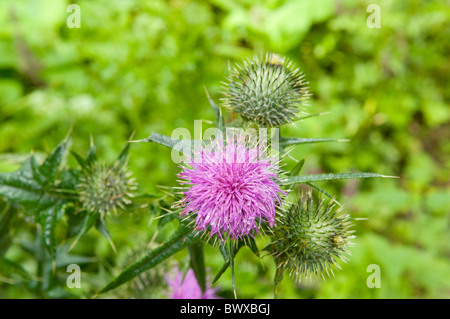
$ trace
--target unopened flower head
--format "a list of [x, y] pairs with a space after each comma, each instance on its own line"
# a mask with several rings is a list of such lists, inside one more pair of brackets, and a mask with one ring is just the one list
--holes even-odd
[[189, 186], [181, 203], [184, 208], [182, 215], [191, 213], [196, 214], [195, 226], [196, 230], [209, 232], [210, 237], [217, 235], [219, 239], [225, 240], [229, 237], [236, 239], [259, 232], [262, 223], [266, 223], [272, 228], [275, 223], [276, 206], [281, 205], [281, 197], [284, 193], [280, 189], [279, 183], [278, 169], [266, 155], [265, 150], [256, 145], [250, 145], [246, 139], [239, 137], [225, 139], [219, 138], [214, 139], [207, 145], [200, 145], [193, 151], [193, 156], [188, 159], [179, 174], [182, 184]]
[[348, 248], [351, 244], [350, 240], [354, 237], [349, 229], [351, 225], [348, 215], [339, 215], [340, 209], [335, 209], [335, 204], [331, 202], [327, 203], [322, 199], [318, 205], [314, 205], [311, 193], [304, 199], [300, 199], [297, 204], [293, 204], [289, 210], [280, 216], [276, 226], [273, 230], [273, 241], [266, 249], [270, 251], [275, 259], [278, 271], [288, 274], [298, 279], [305, 278], [312, 274], [324, 277], [324, 273], [328, 274], [333, 273], [332, 266], [340, 268], [336, 260], [341, 259], [345, 262], [348, 258], [343, 255], [348, 253]]
[[235, 68], [226, 87], [225, 92], [224, 105], [241, 116], [245, 120], [266, 127], [278, 127], [287, 123], [295, 121], [300, 110], [299, 106], [305, 105], [305, 101], [309, 98], [308, 87], [308, 83], [304, 81], [304, 76], [298, 69], [294, 69], [290, 62], [276, 54], [268, 53], [264, 59], [255, 58]]
[[130, 204], [133, 196], [133, 192], [136, 188], [134, 181], [130, 174], [127, 170], [125, 165], [118, 162], [110, 165], [95, 163], [88, 168], [84, 170], [82, 178], [80, 182], [77, 186], [79, 193], [81, 203], [86, 210], [100, 212], [102, 217], [106, 213], [112, 211], [116, 212], [118, 208], [124, 209], [126, 205]]

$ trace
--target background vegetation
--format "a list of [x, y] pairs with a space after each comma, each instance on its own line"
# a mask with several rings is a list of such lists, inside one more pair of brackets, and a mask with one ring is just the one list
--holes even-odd
[[[308, 113], [330, 112], [281, 129], [288, 136], [346, 138], [350, 143], [299, 145], [291, 155], [306, 159], [305, 168], [308, 173], [336, 173], [359, 170], [399, 176], [398, 180], [369, 180], [321, 183], [322, 187], [339, 194], [338, 199], [355, 218], [368, 218], [355, 221], [357, 232], [350, 262], [326, 282], [315, 280], [298, 284], [285, 277], [280, 288], [281, 298], [450, 298], [450, 118], [449, 97], [450, 7], [448, 1], [269, 0], [148, 1], [124, 0], [72, 1], [81, 7], [81, 28], [69, 29], [66, 24], [68, 0], [5, 0], [0, 3], [0, 173], [15, 171], [32, 151], [40, 161], [72, 130], [73, 149], [82, 155], [87, 152], [92, 134], [100, 160], [114, 161], [133, 131], [136, 138], [145, 138], [153, 131], [168, 135], [178, 126], [193, 130], [194, 119], [215, 119], [204, 91], [205, 86], [217, 103], [221, 97], [221, 83], [228, 75], [229, 66], [246, 58], [272, 51], [287, 56], [305, 72], [313, 94]], [[110, 232], [118, 252], [114, 253], [107, 240], [94, 230], [89, 231], [74, 248], [72, 256], [65, 256], [55, 274], [40, 271], [48, 265], [46, 253], [40, 248], [35, 225], [28, 220], [26, 212], [1, 200], [0, 205], [0, 255], [20, 265], [25, 273], [9, 272], [0, 266], [0, 298], [72, 297], [90, 297], [125, 266], [128, 252], [149, 244], [157, 229], [148, 209], [107, 216]], [[140, 143], [131, 146], [129, 165], [142, 190], [158, 194], [157, 185], [175, 186], [179, 168], [171, 161], [170, 150], [153, 143]], [[273, 262], [268, 256], [262, 263], [245, 248], [236, 258], [238, 296], [242, 298], [272, 298]], [[64, 264], [73, 262], [82, 265], [82, 289], [67, 289]], [[381, 29], [371, 29], [366, 26], [367, 6], [374, 1], [381, 7]], [[381, 266], [381, 288], [368, 289], [366, 283], [370, 263]], [[212, 276], [222, 266], [222, 257], [215, 249], [206, 248], [206, 261]], [[222, 296], [232, 297], [229, 270], [218, 283]], [[168, 224], [157, 233], [156, 241], [163, 241], [174, 227]], [[61, 224], [56, 235], [63, 246], [67, 226]], [[180, 252], [175, 258], [186, 265], [186, 252]], [[27, 276], [31, 276], [36, 284], [30, 286]], [[68, 157], [69, 164], [74, 165], [74, 157]]]

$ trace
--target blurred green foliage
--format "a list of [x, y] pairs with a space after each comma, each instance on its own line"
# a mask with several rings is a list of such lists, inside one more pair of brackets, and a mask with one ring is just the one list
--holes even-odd
[[[357, 236], [350, 260], [336, 276], [324, 282], [314, 280], [297, 284], [285, 277], [280, 288], [281, 298], [450, 298], [450, 109], [449, 105], [450, 85], [450, 5], [446, 0], [376, 1], [381, 9], [381, 28], [368, 28], [366, 23], [370, 1], [334, 0], [228, 0], [188, 1], [86, 0], [72, 1], [81, 7], [81, 28], [67, 28], [68, 0], [5, 0], [0, 3], [0, 172], [15, 171], [31, 151], [41, 159], [57, 145], [72, 127], [73, 149], [82, 154], [87, 152], [91, 134], [101, 158], [109, 162], [116, 157], [133, 132], [137, 138], [144, 138], [154, 131], [170, 136], [173, 129], [183, 126], [193, 131], [194, 119], [214, 119], [204, 91], [205, 86], [216, 103], [221, 99], [221, 82], [228, 76], [229, 64], [270, 51], [285, 55], [303, 70], [309, 81], [313, 97], [307, 111], [311, 113], [330, 112], [326, 115], [306, 120], [281, 129], [285, 136], [349, 138], [349, 143], [301, 145], [290, 154], [297, 159], [306, 158], [305, 169], [309, 172], [337, 173], [358, 170], [400, 176], [399, 180], [373, 180], [321, 183], [322, 187], [338, 194], [338, 199], [356, 219]], [[50, 290], [27, 289], [23, 283], [29, 273], [52, 286], [51, 267], [35, 239], [35, 231], [20, 208], [0, 202], [0, 219], [7, 229], [1, 229], [0, 254], [16, 263], [0, 267], [0, 297], [14, 298], [91, 296], [121, 270], [117, 266], [120, 256], [151, 241], [156, 230], [151, 214], [144, 211], [108, 217], [110, 232], [119, 253], [115, 254], [106, 240], [93, 230], [72, 250], [77, 256], [59, 261], [60, 268], [70, 262], [79, 262], [83, 270], [82, 289], [65, 289], [64, 279], [67, 275], [62, 267], [57, 273], [63, 284]], [[169, 150], [155, 144], [140, 143], [131, 148], [129, 165], [141, 188], [149, 192], [158, 192], [156, 185], [175, 186], [178, 168], [171, 160]], [[239, 298], [271, 298], [274, 266], [269, 256], [260, 262], [247, 248], [236, 257], [236, 279]], [[367, 265], [378, 264], [381, 269], [381, 288], [367, 288]], [[204, 254], [212, 275], [223, 265], [221, 254], [209, 246]], [[231, 276], [228, 270], [218, 283], [223, 296], [232, 297]], [[170, 223], [156, 235], [162, 242], [173, 228]], [[180, 252], [176, 259], [185, 261], [187, 252]]]

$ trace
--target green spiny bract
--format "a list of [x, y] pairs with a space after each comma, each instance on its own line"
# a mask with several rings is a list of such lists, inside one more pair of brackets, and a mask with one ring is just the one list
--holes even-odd
[[274, 256], [277, 267], [277, 271], [281, 274], [287, 273], [292, 277], [299, 279], [306, 278], [311, 274], [318, 275], [325, 279], [324, 273], [333, 273], [332, 265], [340, 269], [337, 260], [341, 258], [344, 262], [348, 260], [343, 254], [348, 254], [348, 248], [351, 244], [350, 240], [354, 237], [350, 229], [351, 225], [348, 215], [339, 215], [341, 209], [336, 209], [333, 202], [326, 203], [323, 198], [318, 205], [314, 205], [312, 197], [309, 193], [306, 199], [301, 199], [290, 207], [287, 212], [280, 216], [276, 226], [273, 231], [273, 241], [266, 249]]
[[130, 204], [133, 196], [133, 192], [136, 188], [134, 181], [130, 174], [127, 170], [126, 165], [117, 162], [111, 165], [94, 163], [84, 170], [81, 180], [77, 187], [83, 208], [90, 211], [100, 212], [101, 216], [112, 211], [116, 212], [118, 208], [124, 209], [126, 205]]
[[266, 127], [277, 127], [295, 121], [300, 110], [299, 106], [303, 105], [309, 96], [307, 87], [308, 83], [304, 81], [304, 75], [297, 69], [293, 69], [292, 64], [276, 54], [268, 53], [264, 59], [255, 58], [251, 61], [244, 62], [243, 66], [239, 66], [235, 68], [231, 76], [225, 92], [224, 105], [241, 116], [245, 121]]

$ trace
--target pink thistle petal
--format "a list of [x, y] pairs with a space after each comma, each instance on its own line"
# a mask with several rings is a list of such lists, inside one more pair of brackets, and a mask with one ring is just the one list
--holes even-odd
[[216, 296], [217, 289], [212, 287], [207, 288], [203, 294], [194, 273], [192, 269], [189, 269], [183, 279], [183, 273], [176, 267], [174, 277], [166, 276], [166, 281], [171, 291], [170, 299], [219, 299], [220, 297]]
[[226, 239], [230, 236], [235, 240], [244, 236], [257, 234], [261, 222], [267, 222], [271, 228], [275, 223], [276, 206], [281, 203], [280, 194], [284, 194], [277, 183], [277, 170], [272, 164], [269, 159], [265, 159], [259, 147], [249, 148], [242, 142], [236, 139], [225, 144], [222, 139], [216, 139], [207, 147], [198, 147], [194, 152], [194, 156], [189, 159], [178, 176], [183, 180], [182, 184], [189, 185], [190, 187], [182, 201], [184, 208], [182, 216], [191, 213], [196, 214], [195, 228], [200, 231], [210, 230], [210, 236], [217, 235], [222, 239]]
[[177, 269], [175, 272], [174, 278], [166, 277], [166, 281], [172, 292], [171, 299], [202, 299], [202, 292], [200, 286], [199, 286], [194, 273], [192, 269], [189, 269], [185, 276], [183, 281], [183, 273]]

